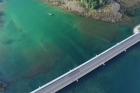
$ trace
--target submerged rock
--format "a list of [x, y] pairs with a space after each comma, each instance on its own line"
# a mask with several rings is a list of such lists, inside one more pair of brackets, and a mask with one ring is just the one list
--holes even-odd
[[0, 82], [0, 91], [4, 91], [6, 89], [7, 85], [4, 83]]

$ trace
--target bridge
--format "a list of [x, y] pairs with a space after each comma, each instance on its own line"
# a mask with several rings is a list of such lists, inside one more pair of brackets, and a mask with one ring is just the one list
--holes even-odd
[[140, 41], [140, 33], [136, 33], [117, 44], [110, 48], [98, 55], [84, 63], [73, 69], [59, 77], [42, 86], [35, 90], [29, 93], [54, 93], [60, 90], [70, 84], [76, 81], [78, 81], [78, 79], [86, 75], [87, 74], [100, 66], [105, 64], [105, 63], [119, 54], [125, 51], [132, 46]]

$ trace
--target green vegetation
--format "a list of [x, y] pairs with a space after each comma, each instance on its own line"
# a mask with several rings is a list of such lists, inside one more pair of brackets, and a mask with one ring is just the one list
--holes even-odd
[[91, 9], [96, 9], [104, 5], [105, 5], [106, 1], [107, 0], [69, 0], [72, 1], [79, 1], [84, 4], [86, 8]]
[[125, 13], [127, 15], [131, 17], [134, 17], [136, 15], [136, 11], [133, 9], [127, 9]]
[[140, 30], [140, 27], [138, 27], [138, 30]]

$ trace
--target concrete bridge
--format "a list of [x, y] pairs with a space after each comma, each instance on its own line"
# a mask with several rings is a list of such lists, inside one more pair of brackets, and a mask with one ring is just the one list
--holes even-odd
[[68, 72], [57, 78], [44, 85], [33, 91], [30, 93], [54, 93], [60, 90], [70, 84], [74, 82], [74, 81], [78, 81], [78, 79], [82, 77], [92, 71], [100, 66], [105, 64], [105, 63], [119, 54], [127, 49], [140, 41], [140, 33], [137, 33], [127, 38], [119, 43], [118, 43], [112, 47], [110, 48], [98, 55], [84, 63], [80, 65], [72, 70], [71, 70]]

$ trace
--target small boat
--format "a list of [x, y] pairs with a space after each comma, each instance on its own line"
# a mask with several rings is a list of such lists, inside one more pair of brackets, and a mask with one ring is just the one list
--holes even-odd
[[53, 14], [49, 13], [47, 14], [51, 15]]

